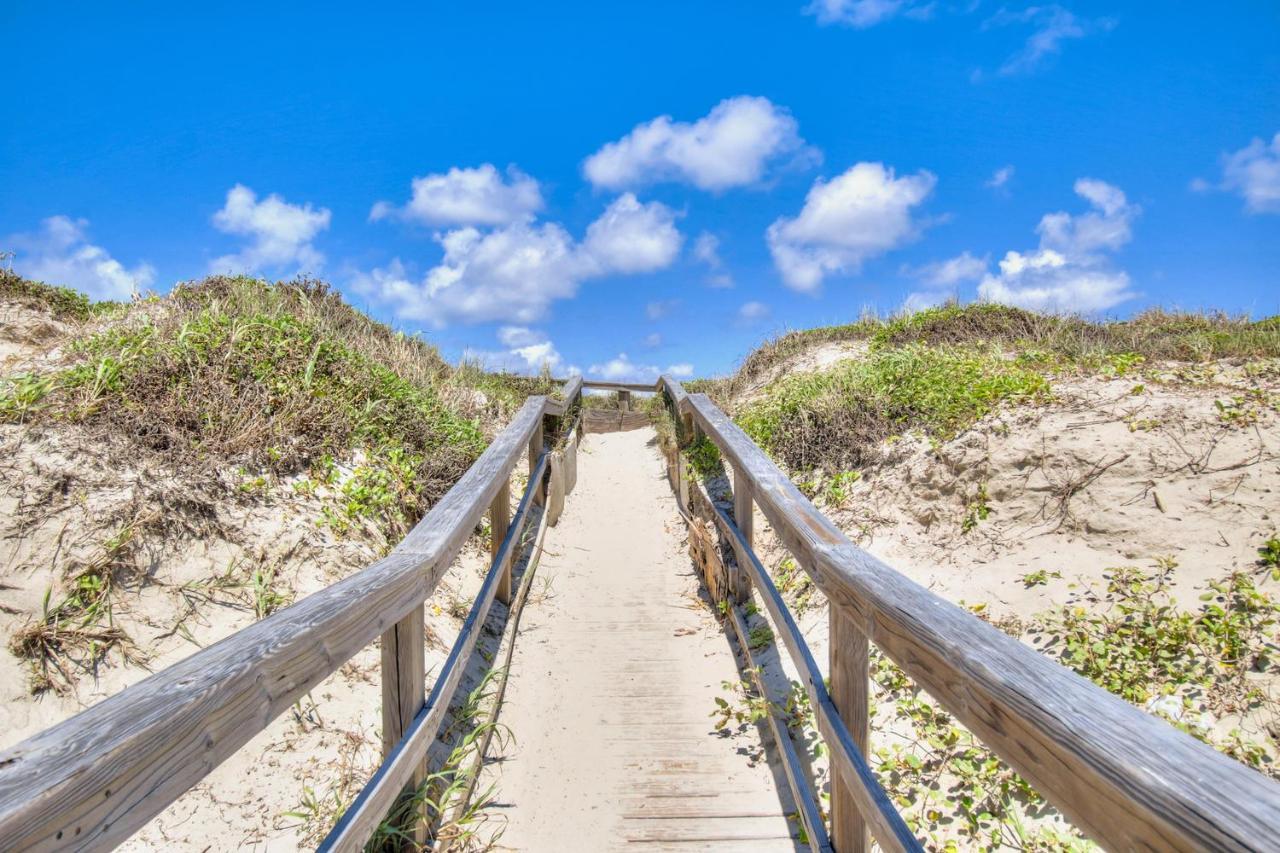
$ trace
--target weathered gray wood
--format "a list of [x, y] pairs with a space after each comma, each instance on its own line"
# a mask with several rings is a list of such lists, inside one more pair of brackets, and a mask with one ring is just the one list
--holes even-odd
[[781, 698], [770, 695], [761, 673], [761, 667], [751, 647], [748, 628], [738, 607], [734, 606], [729, 609], [730, 620], [746, 663], [746, 669], [759, 696], [765, 699], [768, 704], [767, 722], [780, 755], [784, 773], [790, 787], [810, 849], [815, 853], [832, 853], [833, 847], [823, 821], [822, 813], [809, 783], [808, 776], [800, 762], [785, 724], [779, 718], [778, 708], [782, 706]]
[[536, 487], [532, 491], [534, 503], [542, 506], [545, 502], [544, 484], [540, 480], [535, 482], [534, 477], [534, 472], [540, 461], [544, 451], [544, 431], [543, 424], [540, 418], [538, 425], [529, 439], [528, 448], [528, 457], [530, 482]]
[[388, 557], [118, 693], [87, 710], [0, 753], [0, 836], [6, 848], [99, 849], [118, 844], [226, 759], [320, 681], [418, 607], [433, 590], [524, 451], [534, 425], [541, 422], [544, 398], [531, 397], [475, 464]]
[[631, 397], [629, 391], [618, 391], [619, 410], [624, 412], [631, 411]]
[[669, 398], [673, 407], [673, 416], [677, 423], [677, 440], [682, 448], [694, 440], [695, 436], [694, 420], [692, 412], [682, 405], [687, 393], [681, 384], [671, 376], [663, 374], [659, 380], [659, 386]]
[[582, 417], [582, 431], [587, 434], [597, 433], [607, 433], [640, 429], [650, 425], [650, 421], [646, 412], [626, 412], [614, 410], [588, 408], [583, 410]]
[[407, 728], [405, 734], [318, 848], [322, 851], [360, 851], [394, 804], [399, 794], [425, 760], [428, 749], [455, 694], [496, 593], [499, 578], [512, 561], [540, 479], [547, 466], [548, 454], [540, 457], [511, 524], [491, 565], [426, 702]]
[[[754, 508], [750, 478], [735, 469], [733, 485], [734, 511], [735, 522], [747, 550], [753, 549]], [[744, 603], [750, 598], [751, 592], [749, 574], [741, 568], [732, 575], [733, 594], [737, 603]], [[740, 557], [739, 561], [740, 565], [745, 565], [745, 560]]]
[[565, 495], [565, 477], [563, 455], [562, 451], [554, 451], [550, 456], [549, 477], [547, 491], [547, 503], [548, 523], [551, 527], [556, 525], [563, 511]]
[[633, 383], [595, 380], [585, 379], [582, 386], [587, 389], [620, 392], [635, 392], [652, 393], [657, 391], [658, 387], [653, 383]]
[[[508, 478], [503, 484], [491, 504], [489, 512], [490, 522], [490, 542], [491, 558], [497, 558], [506, 536], [510, 522], [510, 479]], [[498, 600], [505, 604], [509, 604], [511, 599], [511, 571], [509, 567], [500, 574], [496, 596]]]
[[[860, 753], [864, 756], [869, 754], [869, 683], [869, 642], [841, 607], [832, 605], [829, 609], [830, 694], [836, 710], [848, 729]], [[840, 774], [833, 776], [830, 796], [832, 835], [836, 848], [843, 853], [862, 853], [869, 849], [868, 825], [858, 807], [855, 795]]]
[[1273, 828], [1280, 825], [1280, 785], [1110, 694], [911, 581], [857, 547], [813, 507], [766, 455], [703, 394], [690, 394], [683, 403], [735, 467], [751, 478], [757, 504], [782, 540], [835, 605], [849, 607], [857, 628], [1089, 835], [1113, 849], [1171, 850], [1212, 849], [1274, 849], [1280, 842]]
[[544, 413], [550, 416], [563, 416], [569, 412], [580, 399], [583, 381], [582, 376], [574, 376], [565, 383], [561, 393], [562, 400], [547, 399]]
[[565, 495], [572, 494], [577, 482], [577, 457], [581, 426], [579, 421], [571, 428], [566, 441], [564, 451], [565, 475]]
[[918, 843], [881, 786], [866, 759], [865, 747], [859, 744], [844, 722], [827, 690], [820, 670], [803, 635], [772, 580], [734, 522], [718, 504], [714, 508], [716, 524], [732, 542], [741, 566], [750, 572], [772, 624], [793, 662], [809, 696], [819, 730], [828, 746], [833, 770], [833, 784], [838, 780], [841, 788], [851, 799], [883, 850], [920, 850]]
[[[381, 637], [382, 717], [382, 742], [384, 758], [389, 755], [425, 702], [425, 636], [424, 609], [420, 604]], [[420, 814], [415, 817], [409, 817], [402, 829], [419, 844], [426, 840], [425, 815]], [[426, 776], [425, 763], [418, 763], [402, 792], [402, 796], [410, 796]]]

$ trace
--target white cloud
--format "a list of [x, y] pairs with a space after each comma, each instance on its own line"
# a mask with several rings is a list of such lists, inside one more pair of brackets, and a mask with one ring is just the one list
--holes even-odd
[[1114, 252], [1132, 239], [1131, 223], [1141, 209], [1130, 203], [1119, 188], [1098, 180], [1085, 178], [1075, 181], [1074, 190], [1094, 208], [1083, 214], [1073, 215], [1062, 212], [1045, 214], [1037, 228], [1041, 243], [1038, 248], [1027, 252], [1009, 251], [999, 263], [999, 272], [985, 276], [978, 288], [980, 298], [1039, 311], [1091, 313], [1105, 310], [1133, 297], [1128, 274], [1111, 267], [1104, 252]]
[[626, 353], [620, 353], [615, 358], [590, 366], [587, 372], [590, 377], [614, 381], [634, 381], [639, 382], [654, 381], [664, 372], [680, 377], [692, 376], [694, 370], [693, 365], [686, 363], [678, 363], [670, 365], [664, 370], [656, 365], [643, 365], [634, 363]]
[[965, 281], [977, 281], [988, 271], [988, 259], [978, 258], [966, 251], [952, 258], [927, 264], [914, 268], [909, 267], [904, 269], [907, 274], [919, 279], [929, 286], [939, 288], [952, 287]]
[[798, 125], [788, 112], [762, 97], [741, 96], [721, 101], [708, 115], [692, 123], [674, 121], [671, 116], [662, 116], [637, 126], [619, 141], [608, 143], [584, 161], [584, 176], [598, 188], [620, 189], [667, 181], [689, 183], [703, 190], [717, 191], [761, 182], [769, 166], [785, 158], [803, 162], [814, 160], [817, 155], [798, 135]]
[[828, 274], [857, 272], [865, 260], [880, 255], [917, 237], [922, 226], [912, 218], [912, 210], [930, 195], [936, 183], [935, 175], [924, 171], [898, 178], [893, 169], [879, 163], [861, 162], [827, 183], [817, 179], [807, 196], [804, 207], [796, 218], [779, 218], [767, 230], [767, 239], [775, 264], [787, 285], [799, 291], [815, 291]]
[[671, 299], [667, 300], [659, 300], [651, 301], [646, 304], [645, 311], [647, 319], [652, 320], [657, 320], [665, 318], [680, 305], [680, 300], [676, 299]]
[[704, 230], [696, 239], [694, 245], [694, 257], [712, 269], [718, 269], [723, 265], [718, 253], [720, 241], [717, 236]]
[[253, 190], [239, 183], [228, 191], [225, 204], [213, 217], [214, 226], [225, 233], [250, 238], [250, 243], [241, 252], [215, 259], [209, 266], [213, 272], [253, 272], [296, 265], [299, 270], [318, 271], [324, 263], [324, 256], [311, 245], [311, 241], [330, 224], [331, 215], [328, 209], [313, 209], [310, 204], [299, 206], [288, 203], [275, 193], [259, 201]]
[[[1061, 52], [1063, 42], [1084, 37], [1093, 32], [1111, 29], [1116, 23], [1108, 17], [1090, 20], [1079, 18], [1069, 10], [1057, 4], [1030, 7], [1014, 13], [1003, 8], [984, 23], [984, 30], [994, 26], [1027, 25], [1033, 27], [1022, 48], [1007, 59], [996, 72], [1000, 75], [1007, 76], [1034, 71], [1043, 65], [1047, 58]], [[975, 72], [974, 79], [981, 79], [981, 72]]]
[[89, 221], [60, 215], [43, 219], [38, 233], [10, 235], [6, 241], [15, 251], [14, 265], [17, 272], [30, 279], [81, 290], [95, 300], [123, 301], [152, 284], [155, 278], [155, 269], [145, 262], [128, 269], [102, 247], [89, 243], [86, 234]]
[[673, 225], [674, 213], [659, 203], [642, 204], [629, 194], [617, 199], [587, 230], [586, 240], [578, 244], [560, 224], [519, 222], [489, 231], [465, 227], [433, 235], [443, 250], [442, 261], [417, 280], [398, 258], [382, 268], [356, 274], [351, 282], [354, 289], [391, 305], [400, 318], [427, 322], [439, 328], [452, 321], [471, 323], [494, 321], [525, 324], [541, 319], [553, 301], [574, 297], [582, 281], [601, 276], [653, 271], [673, 263], [683, 238]]
[[695, 240], [693, 253], [696, 260], [706, 265], [710, 271], [705, 281], [708, 285], [715, 288], [731, 288], [734, 284], [732, 276], [723, 269], [723, 262], [719, 255], [720, 240], [716, 235], [710, 232], [704, 231]]
[[1220, 187], [1225, 190], [1236, 192], [1245, 199], [1247, 210], [1252, 213], [1280, 213], [1280, 133], [1276, 133], [1269, 145], [1262, 138], [1255, 138], [1244, 148], [1223, 156], [1222, 161], [1223, 178]]
[[[544, 333], [526, 327], [504, 326], [499, 329], [497, 335], [499, 342], [505, 349], [498, 351], [468, 348], [464, 353], [464, 358], [481, 362], [486, 369], [516, 373], [534, 374], [543, 370], [556, 371], [562, 363], [562, 357]], [[570, 374], [577, 369], [570, 367]]]
[[996, 170], [988, 181], [983, 185], [988, 188], [997, 190], [1004, 189], [1015, 173], [1015, 168], [1011, 165], [1006, 165]]
[[669, 266], [678, 256], [684, 236], [675, 228], [675, 213], [659, 202], [640, 203], [632, 193], [625, 193], [617, 199], [588, 227], [583, 246], [584, 252], [604, 269], [612, 272], [629, 273], [649, 272]]
[[445, 174], [436, 173], [414, 178], [412, 182], [412, 198], [402, 209], [386, 201], [378, 201], [371, 210], [370, 219], [375, 221], [395, 217], [431, 225], [455, 225], [498, 226], [531, 220], [544, 206], [538, 181], [513, 166], [508, 167], [506, 178], [491, 164], [487, 163], [475, 168], [452, 168]]
[[663, 342], [662, 334], [655, 332], [648, 335], [644, 338], [644, 346], [651, 349], [656, 348], [661, 346]]
[[923, 3], [912, 0], [815, 0], [806, 7], [803, 13], [814, 15], [820, 25], [838, 24], [861, 29], [869, 27], [902, 14], [913, 17], [926, 17], [931, 13], [932, 2]]
[[754, 323], [767, 318], [771, 313], [771, 309], [764, 303], [757, 301], [750, 301], [743, 304], [738, 311], [738, 319], [744, 323]]
[[902, 304], [901, 311], [908, 314], [917, 312], [942, 305], [953, 298], [954, 294], [943, 291], [929, 290], [931, 291], [918, 291], [909, 293]]

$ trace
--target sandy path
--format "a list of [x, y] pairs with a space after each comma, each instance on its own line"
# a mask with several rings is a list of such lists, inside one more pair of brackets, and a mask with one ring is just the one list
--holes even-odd
[[548, 533], [545, 552], [521, 626], [501, 720], [515, 736], [490, 772], [498, 787], [493, 812], [506, 817], [499, 848], [535, 851], [599, 850], [616, 848], [772, 850], [795, 850], [774, 774], [767, 762], [753, 759], [761, 746], [755, 730], [729, 737], [712, 731], [715, 697], [728, 694], [721, 682], [739, 677], [728, 641], [697, 596], [697, 583], [683, 545], [684, 531], [648, 429], [634, 432], [589, 436], [580, 449], [578, 482], [558, 526]]

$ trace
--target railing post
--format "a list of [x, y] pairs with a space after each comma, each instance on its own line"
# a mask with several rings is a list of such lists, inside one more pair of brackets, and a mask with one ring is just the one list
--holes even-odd
[[[508, 478], [502, 485], [489, 508], [491, 535], [491, 559], [497, 556], [508, 531], [510, 519], [510, 479]], [[510, 604], [511, 596], [511, 560], [499, 576], [496, 594], [497, 599], [505, 604]]]
[[[529, 441], [528, 450], [529, 476], [533, 477], [543, 450], [544, 438], [544, 423], [540, 420]], [[545, 501], [542, 483], [534, 484], [533, 503], [539, 505], [544, 505]]]
[[625, 412], [630, 411], [630, 392], [623, 390], [618, 392], [619, 410]]
[[[753, 548], [753, 501], [751, 484], [744, 472], [735, 469], [733, 485], [734, 511], [735, 524], [741, 532], [748, 549]], [[737, 556], [739, 564], [731, 581], [731, 587], [735, 601], [740, 604], [749, 601], [751, 593], [749, 574], [742, 564], [750, 556], [742, 554]]]
[[[831, 603], [829, 607], [830, 696], [864, 759], [869, 754], [869, 718], [870, 684], [868, 640], [844, 607]], [[831, 836], [836, 853], [865, 853], [869, 848], [868, 824], [858, 810], [851, 794], [838, 773], [831, 773]]]
[[[412, 720], [425, 703], [424, 607], [420, 604], [381, 637], [382, 717], [382, 753], [384, 760], [404, 736]], [[426, 839], [426, 817], [419, 809], [416, 813], [403, 816], [402, 826], [420, 846]], [[400, 796], [410, 798], [426, 779], [425, 762], [415, 770], [411, 781]]]

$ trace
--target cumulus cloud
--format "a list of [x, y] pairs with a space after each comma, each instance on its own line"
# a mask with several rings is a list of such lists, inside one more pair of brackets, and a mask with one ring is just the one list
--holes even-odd
[[122, 301], [152, 284], [155, 278], [155, 269], [144, 262], [128, 269], [102, 247], [89, 242], [87, 236], [88, 220], [58, 215], [42, 220], [40, 230], [34, 233], [9, 235], [5, 242], [15, 250], [14, 268], [25, 277], [55, 285], [70, 287], [88, 294], [92, 299]]
[[615, 381], [628, 381], [643, 382], [654, 381], [665, 372], [677, 377], [687, 377], [692, 375], [694, 371], [693, 365], [688, 363], [677, 363], [669, 365], [665, 370], [655, 365], [636, 364], [626, 353], [619, 353], [616, 357], [601, 363], [589, 365], [588, 374], [593, 378]]
[[497, 338], [504, 350], [468, 349], [464, 354], [465, 358], [478, 360], [489, 370], [532, 374], [545, 370], [554, 372], [561, 366], [563, 359], [550, 339], [540, 331], [520, 326], [502, 326], [497, 333]]
[[1037, 228], [1041, 243], [1037, 249], [1024, 252], [1009, 251], [999, 263], [999, 272], [985, 276], [977, 288], [981, 299], [1040, 311], [1090, 313], [1104, 310], [1134, 297], [1127, 272], [1113, 268], [1106, 253], [1116, 251], [1132, 239], [1131, 223], [1140, 214], [1140, 207], [1129, 202], [1120, 188], [1095, 179], [1083, 178], [1075, 182], [1074, 191], [1093, 208], [1084, 214], [1053, 213], [1043, 216]]
[[788, 286], [800, 291], [815, 291], [829, 274], [857, 272], [865, 260], [880, 255], [916, 238], [923, 226], [912, 217], [913, 210], [930, 195], [936, 183], [936, 177], [928, 171], [897, 177], [893, 169], [880, 163], [861, 162], [830, 181], [817, 180], [807, 195], [804, 207], [796, 218], [779, 218], [768, 228], [766, 236], [775, 265]]
[[331, 214], [328, 209], [314, 209], [309, 203], [301, 206], [288, 203], [280, 195], [272, 194], [259, 201], [253, 190], [238, 183], [228, 192], [224, 206], [212, 216], [214, 226], [225, 233], [248, 238], [249, 243], [241, 252], [217, 258], [209, 265], [213, 272], [255, 272], [266, 269], [277, 270], [287, 266], [296, 266], [298, 270], [317, 271], [323, 266], [324, 256], [311, 245], [313, 239], [330, 225]]
[[583, 244], [583, 251], [604, 270], [621, 273], [649, 272], [667, 267], [676, 259], [684, 238], [674, 225], [675, 213], [659, 201], [642, 205], [632, 193], [625, 193], [608, 206], [602, 215], [589, 226]]
[[[1217, 188], [1237, 193], [1244, 199], [1246, 210], [1252, 213], [1280, 213], [1280, 133], [1276, 133], [1269, 144], [1261, 138], [1254, 138], [1245, 148], [1222, 156], [1222, 179]], [[1194, 189], [1205, 190], [1213, 188], [1206, 182], [1198, 180], [1192, 184]]]
[[608, 143], [586, 159], [582, 168], [588, 180], [598, 188], [623, 189], [659, 182], [685, 182], [704, 190], [717, 191], [761, 182], [770, 166], [785, 160], [807, 162], [817, 159], [816, 151], [805, 145], [798, 133], [798, 125], [788, 112], [762, 97], [740, 96], [721, 101], [708, 115], [692, 123], [675, 121], [671, 116], [662, 116], [637, 126], [620, 140]]
[[574, 297], [582, 281], [606, 275], [648, 272], [670, 265], [677, 255], [683, 238], [674, 226], [674, 213], [659, 203], [642, 204], [628, 193], [611, 204], [588, 228], [586, 237], [580, 244], [558, 223], [517, 222], [487, 231], [471, 226], [434, 234], [444, 253], [440, 262], [421, 277], [414, 277], [398, 258], [384, 267], [357, 273], [350, 282], [356, 291], [391, 305], [400, 318], [423, 321], [440, 328], [452, 320], [470, 323], [496, 321], [527, 325], [542, 318], [553, 301]]
[[543, 208], [544, 203], [538, 181], [513, 166], [508, 167], [505, 178], [494, 165], [487, 163], [475, 168], [452, 168], [445, 174], [436, 173], [414, 178], [412, 182], [412, 198], [402, 208], [385, 201], [378, 201], [371, 210], [370, 219], [375, 221], [390, 218], [397, 218], [437, 226], [469, 225], [474, 226], [498, 226], [530, 220]]
[[912, 17], [928, 17], [934, 3], [909, 0], [816, 0], [804, 9], [804, 13], [815, 16], [820, 25], [838, 24], [860, 29], [867, 28], [902, 14]]

